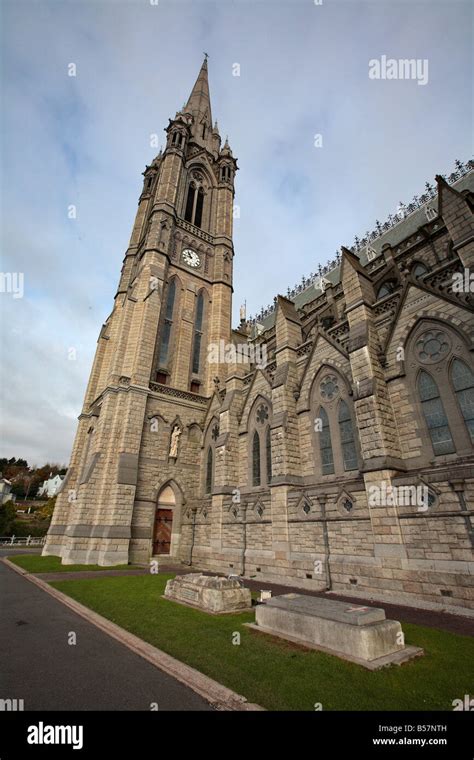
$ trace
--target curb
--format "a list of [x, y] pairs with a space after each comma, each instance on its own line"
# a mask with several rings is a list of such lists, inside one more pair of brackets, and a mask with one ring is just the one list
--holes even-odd
[[218, 711], [265, 711], [265, 708], [253, 703], [249, 703], [245, 697], [236, 693], [193, 668], [183, 663], [134, 635], [102, 616], [74, 600], [24, 569], [17, 566], [6, 558], [0, 558], [4, 564], [33, 583], [79, 615], [124, 645], [130, 650], [191, 689], [200, 695]]

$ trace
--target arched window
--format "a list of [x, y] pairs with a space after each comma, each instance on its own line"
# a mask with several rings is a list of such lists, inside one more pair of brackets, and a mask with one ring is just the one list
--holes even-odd
[[417, 278], [417, 279], [421, 277], [428, 272], [428, 270], [426, 266], [422, 263], [420, 262], [416, 262], [418, 263], [415, 263], [411, 271], [415, 278]]
[[161, 342], [159, 356], [159, 366], [162, 367], [166, 366], [168, 357], [170, 337], [171, 333], [173, 318], [173, 313], [176, 290], [176, 282], [173, 278], [169, 284], [165, 312], [165, 316], [162, 328]]
[[394, 292], [396, 288], [397, 284], [395, 280], [388, 280], [382, 284], [377, 293], [377, 300], [378, 300]]
[[261, 482], [260, 454], [260, 440], [259, 435], [257, 431], [255, 431], [253, 436], [252, 447], [252, 486], [260, 486]]
[[201, 186], [198, 191], [197, 197], [196, 208], [195, 214], [194, 223], [197, 227], [201, 227], [203, 210], [204, 196], [204, 191]]
[[198, 374], [200, 369], [200, 356], [201, 352], [202, 330], [203, 318], [204, 300], [203, 293], [202, 290], [199, 294], [197, 301], [195, 322], [194, 329], [194, 339], [192, 363], [192, 371], [194, 374]]
[[319, 414], [319, 418], [321, 419], [320, 444], [322, 474], [334, 474], [334, 463], [329, 422], [327, 414], [323, 407], [320, 407]]
[[439, 455], [453, 453], [455, 449], [453, 441], [442, 401], [436, 383], [429, 373], [424, 370], [420, 372], [418, 379], [418, 391], [421, 402], [422, 410], [426, 421], [435, 455]]
[[272, 463], [271, 440], [271, 430], [269, 425], [266, 432], [266, 456], [267, 484], [269, 484], [271, 480], [272, 474]]
[[329, 315], [321, 318], [321, 324], [323, 328], [323, 329], [327, 330], [335, 324], [335, 317], [331, 315]]
[[198, 227], [201, 227], [202, 223], [205, 193], [203, 186], [196, 187], [195, 183], [192, 180], [189, 185], [184, 216], [185, 220], [193, 224]]
[[353, 425], [354, 418], [349, 385], [345, 377], [332, 367], [324, 366], [317, 373], [313, 382], [310, 399], [310, 413], [311, 432], [317, 468], [322, 475], [344, 476], [345, 472], [358, 470], [359, 464], [357, 432]]
[[186, 205], [185, 214], [185, 220], [192, 223], [194, 207], [195, 192], [195, 188], [193, 182], [189, 186]]
[[474, 376], [470, 369], [464, 362], [459, 359], [455, 359], [452, 365], [451, 376], [457, 399], [461, 411], [472, 442], [474, 442]]
[[207, 455], [206, 472], [206, 490], [205, 488], [207, 494], [211, 493], [212, 489], [213, 473], [213, 453], [212, 448], [213, 447], [209, 446]]
[[356, 450], [352, 422], [348, 407], [344, 400], [340, 401], [338, 419], [343, 458], [344, 470], [354, 470], [358, 468]]

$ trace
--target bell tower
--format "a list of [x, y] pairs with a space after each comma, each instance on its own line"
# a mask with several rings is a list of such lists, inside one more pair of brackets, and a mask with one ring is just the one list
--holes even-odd
[[[210, 362], [211, 347], [230, 340], [233, 254], [232, 227], [236, 162], [227, 140], [222, 148], [217, 122], [213, 126], [208, 79], [207, 55], [187, 102], [166, 127], [166, 146], [143, 172], [144, 182], [112, 312], [101, 329], [66, 480], [58, 499], [43, 553], [63, 556], [63, 562], [116, 564], [129, 561], [133, 520], [140, 522], [140, 493], [148, 488], [142, 482], [142, 460], [168, 461], [170, 432], [166, 427], [174, 418], [181, 427], [180, 453], [173, 463], [175, 470], [186, 461], [184, 420], [191, 409], [213, 395], [215, 378], [225, 381], [225, 365]], [[147, 439], [150, 409], [161, 408], [157, 398], [173, 397], [173, 409], [165, 405], [158, 417], [165, 421], [161, 437], [149, 445]], [[198, 407], [187, 427], [200, 423]]]
[[213, 126], [208, 80], [208, 66], [206, 57], [188, 100], [166, 127], [166, 147], [144, 171], [145, 178], [130, 247], [136, 247], [133, 264], [127, 273], [124, 268], [120, 287], [129, 291], [135, 288], [147, 256], [151, 251], [159, 268], [152, 282], [160, 293], [162, 304], [154, 355], [150, 371], [150, 381], [206, 395], [212, 394], [214, 377], [223, 369], [207, 362], [208, 346], [230, 337], [233, 250], [232, 231], [234, 181], [237, 165], [227, 140], [222, 148], [217, 122]]

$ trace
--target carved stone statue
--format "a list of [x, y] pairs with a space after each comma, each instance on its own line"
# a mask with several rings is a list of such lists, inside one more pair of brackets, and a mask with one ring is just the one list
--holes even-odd
[[171, 436], [169, 456], [173, 458], [177, 458], [178, 454], [179, 439], [181, 434], [181, 431], [178, 425], [174, 425]]

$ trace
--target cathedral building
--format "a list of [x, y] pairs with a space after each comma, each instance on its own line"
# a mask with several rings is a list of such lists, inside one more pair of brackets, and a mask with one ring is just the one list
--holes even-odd
[[349, 249], [344, 247], [334, 260], [251, 320], [243, 316], [237, 330], [231, 327], [235, 158], [212, 120], [206, 59], [186, 105], [168, 122], [166, 147], [146, 168], [137, 212], [111, 314], [101, 329], [68, 471], [57, 500], [43, 554], [61, 556], [64, 563], [112, 565], [166, 557], [202, 569], [358, 597], [459, 610], [474, 607], [473, 509], [474, 499], [474, 239], [473, 232], [474, 184], [472, 164], [460, 164], [448, 179], [439, 176], [423, 195]]

